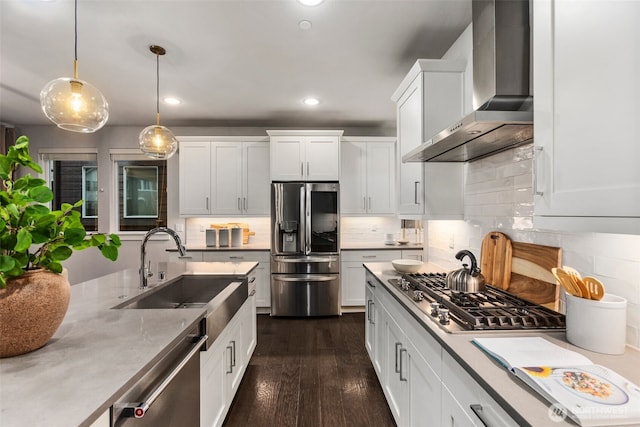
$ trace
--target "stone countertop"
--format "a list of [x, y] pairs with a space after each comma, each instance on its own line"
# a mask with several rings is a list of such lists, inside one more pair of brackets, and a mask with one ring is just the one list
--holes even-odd
[[[19, 356], [0, 359], [0, 424], [8, 426], [68, 426], [89, 425], [111, 406], [112, 402], [128, 389], [152, 366], [160, 359], [165, 350], [181, 339], [187, 331], [205, 315], [207, 308], [142, 310], [110, 308], [123, 302], [125, 295], [130, 298], [145, 292], [138, 289], [139, 277], [137, 268], [118, 272], [72, 286], [69, 309], [61, 326], [44, 348]], [[244, 276], [257, 266], [256, 262], [225, 263], [163, 263], [163, 268], [167, 273], [165, 282], [182, 275], [198, 274], [203, 275]], [[150, 280], [148, 292], [159, 284], [153, 276]]]
[[[433, 336], [454, 359], [517, 421], [522, 425], [528, 424], [534, 426], [551, 426], [576, 425], [568, 419], [562, 423], [554, 422], [548, 417], [548, 409], [550, 404], [531, 388], [495, 361], [471, 342], [474, 337], [495, 337], [540, 336], [561, 347], [580, 353], [589, 358], [592, 362], [609, 368], [636, 384], [640, 384], [640, 351], [629, 346], [623, 355], [608, 355], [582, 349], [567, 342], [565, 332], [517, 332], [468, 332], [451, 334], [444, 331], [428, 316], [412, 304], [404, 294], [389, 284], [388, 279], [400, 276], [390, 263], [367, 263], [364, 268], [374, 274], [395, 299], [399, 301], [426, 331]], [[425, 264], [423, 272], [441, 272], [446, 270], [432, 264]]]
[[410, 243], [405, 245], [396, 244], [390, 245], [385, 244], [382, 242], [341, 242], [341, 250], [423, 250], [423, 244]]
[[[249, 243], [241, 246], [229, 247], [221, 247], [201, 245], [185, 245], [186, 251], [270, 251], [270, 247], [268, 244], [254, 243]], [[177, 248], [173, 247], [165, 249], [168, 252], [178, 252]]]
[[[424, 245], [412, 243], [404, 245], [395, 244], [391, 245], [384, 244], [383, 242], [341, 242], [341, 250], [422, 250]], [[187, 251], [270, 251], [268, 244], [252, 243], [236, 247], [218, 247], [202, 245], [186, 245], [185, 247]], [[178, 252], [174, 246], [165, 250], [169, 252]]]

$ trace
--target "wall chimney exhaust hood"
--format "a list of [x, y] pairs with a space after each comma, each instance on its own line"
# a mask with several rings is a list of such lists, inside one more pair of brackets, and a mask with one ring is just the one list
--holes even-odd
[[517, 146], [533, 139], [533, 101], [530, 84], [530, 28], [528, 0], [472, 0], [473, 29], [473, 95], [475, 111], [436, 135], [430, 140], [401, 157], [403, 162], [464, 162], [487, 156]]

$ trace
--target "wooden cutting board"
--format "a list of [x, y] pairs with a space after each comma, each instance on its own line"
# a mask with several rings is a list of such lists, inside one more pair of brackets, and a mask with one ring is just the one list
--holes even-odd
[[482, 241], [480, 266], [481, 272], [485, 278], [486, 282], [496, 287], [506, 290], [510, 287], [512, 268], [512, 243], [508, 236], [502, 233], [496, 232], [491, 232], [486, 235]]
[[508, 288], [509, 292], [529, 301], [543, 305], [554, 310], [558, 310], [559, 288], [556, 284], [556, 280], [550, 270], [554, 267], [561, 267], [562, 257], [562, 248], [519, 242], [512, 242], [511, 280]]

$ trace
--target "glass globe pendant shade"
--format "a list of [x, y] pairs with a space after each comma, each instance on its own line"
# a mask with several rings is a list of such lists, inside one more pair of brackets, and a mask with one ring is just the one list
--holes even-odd
[[157, 124], [146, 127], [142, 130], [139, 136], [139, 146], [141, 150], [146, 156], [157, 159], [168, 159], [177, 151], [178, 145], [178, 141], [170, 130], [166, 127]]
[[105, 98], [99, 90], [89, 83], [78, 79], [64, 77], [50, 81], [42, 90], [40, 94], [41, 106], [46, 117], [62, 129], [75, 132], [90, 133], [97, 131], [105, 125], [109, 115], [108, 104]]

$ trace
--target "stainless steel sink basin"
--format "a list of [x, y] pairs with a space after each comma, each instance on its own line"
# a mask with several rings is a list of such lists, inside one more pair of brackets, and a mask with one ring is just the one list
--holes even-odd
[[124, 309], [155, 309], [178, 308], [196, 308], [205, 306], [235, 280], [232, 278], [225, 278], [206, 276], [197, 276], [182, 276], [170, 282], [163, 284], [119, 305], [113, 308]]
[[114, 307], [114, 309], [168, 309], [191, 308], [206, 308], [205, 327], [209, 339], [206, 347], [210, 346], [248, 297], [248, 282], [246, 278], [200, 275], [185, 275], [153, 288]]

